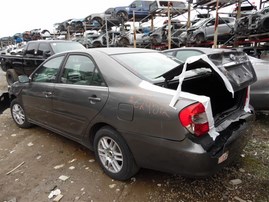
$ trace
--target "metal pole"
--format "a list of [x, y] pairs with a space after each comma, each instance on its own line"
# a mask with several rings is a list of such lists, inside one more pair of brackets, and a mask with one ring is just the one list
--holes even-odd
[[219, 18], [218, 14], [219, 0], [217, 0], [216, 5], [216, 14], [215, 23], [214, 38], [214, 43], [213, 47], [216, 48], [217, 48], [218, 33], [218, 24]]
[[67, 40], [70, 40], [70, 33], [69, 24], [67, 27]]
[[134, 39], [133, 44], [134, 42], [133, 46], [134, 44], [134, 48], [136, 48], [136, 33], [135, 20], [135, 11], [133, 11], [133, 29]]
[[188, 1], [188, 14], [187, 25], [186, 29], [187, 28], [188, 30], [191, 25], [190, 21], [190, 17], [191, 11], [190, 13], [191, 5], [190, 1]]
[[168, 49], [171, 49], [171, 23], [170, 8], [170, 1], [168, 4], [168, 37], [167, 35], [168, 43]]
[[106, 31], [106, 35], [107, 49], [109, 46], [109, 38], [108, 31], [107, 22], [107, 18], [105, 15], [105, 19]]
[[237, 17], [235, 18], [239, 19], [241, 16], [241, 0], [238, 0], [237, 13]]
[[154, 29], [154, 15], [151, 15], [151, 28], [150, 28], [152, 32]]

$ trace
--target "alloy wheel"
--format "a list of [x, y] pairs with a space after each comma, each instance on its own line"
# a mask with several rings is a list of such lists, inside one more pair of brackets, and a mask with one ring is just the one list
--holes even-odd
[[123, 166], [123, 155], [121, 150], [119, 146], [112, 138], [108, 137], [105, 136], [100, 139], [98, 143], [98, 154], [102, 164], [107, 170], [113, 173], [117, 173], [120, 172]]

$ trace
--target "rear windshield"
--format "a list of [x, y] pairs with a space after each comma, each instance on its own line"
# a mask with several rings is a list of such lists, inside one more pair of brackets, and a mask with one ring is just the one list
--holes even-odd
[[124, 66], [139, 77], [148, 79], [149, 80], [154, 81], [158, 78], [157, 77], [174, 68], [180, 64], [176, 62], [165, 55], [160, 53], [130, 53], [132, 54], [127, 54], [115, 55], [111, 56]]
[[59, 53], [64, 51], [75, 50], [81, 50], [86, 49], [82, 44], [75, 42], [56, 42], [58, 43], [54, 42], [56, 43], [51, 43], [51, 46], [53, 50], [55, 53]]

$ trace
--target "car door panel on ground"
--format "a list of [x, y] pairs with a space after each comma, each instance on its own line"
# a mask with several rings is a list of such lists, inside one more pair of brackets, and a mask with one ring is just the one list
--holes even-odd
[[55, 129], [64, 131], [67, 134], [75, 138], [81, 139], [83, 133], [93, 118], [98, 114], [105, 104], [107, 100], [108, 96], [108, 88], [105, 84], [95, 64], [89, 57], [82, 55], [70, 55], [68, 57], [60, 78], [60, 83], [55, 84], [55, 88], [53, 94], [53, 111], [54, 115], [51, 124]]

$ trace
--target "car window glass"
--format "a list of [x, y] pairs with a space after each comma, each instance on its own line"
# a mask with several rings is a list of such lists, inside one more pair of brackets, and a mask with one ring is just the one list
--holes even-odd
[[61, 56], [51, 59], [43, 64], [34, 74], [32, 78], [32, 81], [35, 82], [43, 82], [52, 83], [56, 81], [56, 77], [61, 64], [63, 60], [64, 56]]
[[53, 49], [54, 53], [57, 53], [62, 52], [68, 50], [77, 50], [86, 49], [83, 45], [77, 42], [53, 42], [55, 43], [51, 43], [51, 48]]
[[48, 43], [40, 43], [37, 54], [43, 56], [43, 53], [51, 51], [50, 50], [50, 48]]
[[150, 80], [155, 80], [157, 77], [178, 66], [178, 63], [168, 57], [167, 56], [160, 53], [136, 53], [134, 54], [129, 54], [115, 55], [112, 57], [116, 59], [116, 60], [127, 68], [136, 75], [141, 76]]
[[39, 44], [35, 43], [29, 43], [26, 51], [26, 56], [30, 56], [34, 55], [36, 50], [37, 50], [37, 45]]
[[215, 25], [215, 19], [210, 21], [205, 25], [207, 26], [211, 26]]
[[218, 24], [225, 24], [225, 21], [221, 18], [219, 18]]
[[142, 8], [143, 7], [142, 2], [138, 1], [134, 3], [134, 7], [132, 8]]
[[100, 86], [104, 85], [104, 83], [102, 78], [94, 63], [89, 57], [80, 55], [70, 55], [68, 59], [64, 68], [63, 74], [62, 74], [61, 78], [61, 82], [63, 83], [79, 85], [96, 85]]
[[175, 57], [181, 61], [185, 62], [187, 59], [188, 58], [192, 56], [196, 56], [204, 54], [198, 51], [192, 50], [187, 50], [185, 51], [177, 51], [177, 52], [175, 56]]

